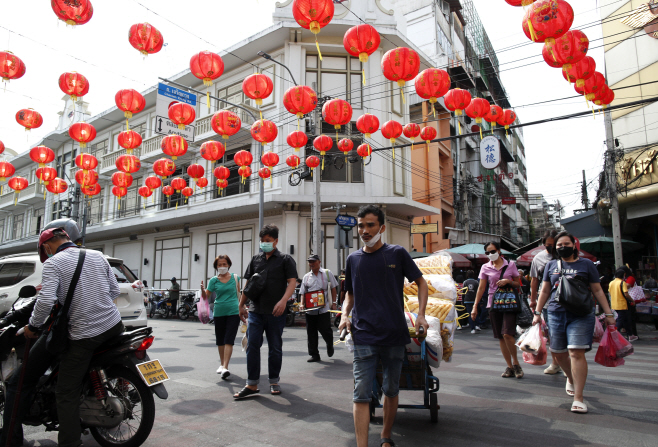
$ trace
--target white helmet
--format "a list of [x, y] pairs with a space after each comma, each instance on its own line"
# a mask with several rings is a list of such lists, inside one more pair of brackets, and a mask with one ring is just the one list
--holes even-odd
[[76, 221], [70, 218], [61, 218], [50, 222], [44, 227], [42, 231], [52, 228], [62, 228], [68, 235], [71, 241], [77, 244], [81, 243], [82, 236], [79, 229], [78, 225]]

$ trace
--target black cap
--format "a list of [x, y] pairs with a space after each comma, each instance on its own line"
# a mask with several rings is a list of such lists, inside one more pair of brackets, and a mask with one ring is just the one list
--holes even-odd
[[312, 255], [310, 255], [307, 259], [308, 262], [315, 261], [320, 261], [320, 259], [318, 255], [316, 254]]

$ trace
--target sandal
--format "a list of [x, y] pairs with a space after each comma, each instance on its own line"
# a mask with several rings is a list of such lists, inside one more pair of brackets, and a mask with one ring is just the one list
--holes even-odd
[[394, 447], [396, 444], [391, 440], [393, 439], [387, 438], [381, 438], [380, 441], [380, 447], [387, 443], [392, 447]]
[[280, 395], [281, 393], [281, 389], [280, 385], [276, 384], [278, 385], [270, 385], [270, 391], [272, 395]]
[[514, 376], [514, 369], [509, 367], [507, 367], [505, 371], [501, 376], [501, 377], [505, 378], [509, 378]]
[[588, 409], [586, 405], [582, 402], [577, 401], [573, 401], [572, 407], [571, 408], [571, 412], [584, 414], [588, 412]]
[[567, 379], [566, 386], [566, 392], [568, 395], [573, 397], [575, 394], [575, 389], [573, 384], [571, 384]]
[[239, 400], [254, 394], [257, 394], [261, 391], [257, 389], [255, 390], [251, 389], [245, 386], [241, 391], [233, 396], [235, 400]]

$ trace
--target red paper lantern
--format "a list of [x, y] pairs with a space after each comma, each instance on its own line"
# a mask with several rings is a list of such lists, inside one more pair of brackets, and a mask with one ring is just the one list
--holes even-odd
[[245, 95], [252, 99], [254, 99], [257, 106], [261, 106], [264, 98], [265, 99], [270, 96], [273, 90], [273, 81], [266, 75], [258, 73], [246, 77], [243, 81], [242, 85], [242, 89]]
[[606, 81], [604, 75], [596, 71], [593, 76], [586, 80], [584, 86], [584, 92], [588, 101], [594, 101], [596, 94], [606, 86]]
[[59, 87], [64, 93], [70, 95], [70, 99], [75, 102], [79, 98], [83, 97], [89, 90], [89, 83], [86, 77], [79, 73], [75, 72], [66, 72], [59, 76]]
[[145, 106], [145, 99], [140, 93], [132, 89], [124, 89], [117, 92], [115, 96], [115, 103], [119, 109], [123, 111], [126, 118], [126, 124], [128, 130], [129, 128], [128, 119], [132, 118], [133, 114], [141, 112]]
[[149, 176], [145, 179], [144, 183], [149, 189], [153, 190], [158, 188], [162, 185], [162, 181], [158, 177], [154, 176]]
[[300, 118], [314, 110], [317, 106], [317, 95], [314, 90], [306, 86], [293, 86], [284, 93], [283, 102], [285, 108], [291, 113]]
[[98, 165], [98, 159], [94, 156], [87, 153], [83, 153], [76, 156], [75, 161], [76, 166], [84, 170], [88, 170], [95, 169]]
[[471, 95], [467, 90], [463, 90], [458, 88], [456, 88], [447, 92], [444, 98], [445, 106], [451, 111], [455, 112], [455, 116], [461, 116], [463, 110], [467, 108], [470, 104], [472, 100]]
[[295, 154], [290, 154], [286, 159], [286, 164], [292, 168], [292, 169], [296, 169], [299, 165], [301, 160], [299, 156]]
[[116, 172], [112, 174], [111, 179], [113, 186], [123, 187], [127, 188], [131, 186], [133, 182], [133, 177], [123, 172]]
[[175, 135], [168, 135], [162, 138], [161, 145], [161, 149], [165, 155], [171, 156], [174, 161], [177, 157], [182, 156], [186, 154], [189, 146], [187, 141], [181, 136]]
[[316, 156], [312, 155], [307, 157], [305, 162], [306, 164], [311, 170], [312, 171], [320, 165], [320, 159]]
[[28, 185], [28, 180], [22, 177], [18, 176], [11, 178], [8, 182], [8, 186], [12, 189], [17, 192], [19, 192], [25, 189]]
[[390, 140], [391, 144], [393, 145], [395, 144], [395, 140], [401, 136], [403, 132], [402, 124], [394, 120], [390, 120], [383, 124], [381, 130], [382, 134], [386, 139]]
[[299, 151], [300, 148], [305, 147], [308, 142], [308, 137], [304, 132], [300, 131], [292, 131], [287, 137], [287, 144], [292, 147], [293, 147], [295, 151]]
[[19, 79], [26, 73], [26, 67], [24, 63], [20, 58], [9, 51], [0, 51], [0, 77], [6, 82], [13, 79]]
[[429, 143], [433, 140], [437, 138], [437, 131], [434, 127], [430, 126], [427, 126], [422, 128], [420, 134], [420, 138], [424, 141], [425, 141], [428, 146], [428, 150], [429, 148]]
[[506, 2], [512, 6], [519, 7], [521, 6], [525, 7], [535, 2], [535, 0], [505, 0]]
[[167, 185], [162, 188], [162, 192], [165, 196], [169, 197], [175, 193], [173, 186]]
[[542, 48], [542, 56], [544, 60], [550, 67], [555, 68], [560, 68], [564, 65], [562, 64], [556, 60], [551, 52], [551, 48], [548, 44], [544, 44]]
[[171, 105], [168, 109], [168, 117], [173, 123], [178, 125], [179, 130], [184, 130], [186, 125], [190, 124], [194, 121], [196, 117], [196, 113], [194, 108], [192, 105], [184, 103], [176, 103]]
[[420, 66], [420, 59], [418, 55], [414, 50], [404, 47], [398, 47], [385, 53], [382, 59], [381, 66], [383, 74], [388, 80], [396, 82], [402, 90], [407, 81], [413, 80], [418, 74]]
[[121, 198], [127, 195], [127, 188], [124, 187], [114, 186], [111, 191], [113, 195], [120, 199]]
[[216, 161], [224, 157], [225, 151], [225, 147], [221, 142], [213, 141], [207, 141], [202, 144], [200, 148], [200, 155], [205, 159], [209, 161]]
[[251, 176], [252, 172], [251, 168], [248, 166], [242, 166], [238, 169], [238, 173], [241, 178], [243, 183], [244, 183], [249, 176]]
[[615, 100], [615, 92], [611, 89], [606, 87], [605, 93], [601, 97], [600, 101], [596, 101], [597, 105], [603, 106], [604, 109]]
[[43, 119], [39, 112], [32, 110], [34, 109], [28, 108], [30, 109], [22, 109], [17, 112], [16, 117], [16, 121], [21, 125], [27, 130], [40, 127], [43, 123]]
[[253, 161], [253, 157], [250, 151], [242, 150], [237, 152], [234, 156], [234, 162], [239, 166], [250, 166]]
[[219, 179], [215, 181], [218, 188], [218, 194], [222, 195], [221, 194], [223, 189], [227, 188], [228, 186], [228, 181], [224, 179]]
[[346, 157], [349, 152], [353, 150], [354, 146], [354, 143], [348, 138], [344, 138], [339, 141], [337, 146], [339, 151], [340, 151], [344, 153]]
[[567, 70], [563, 70], [562, 73], [565, 79], [572, 83], [576, 83], [576, 85], [582, 88], [586, 80], [593, 76], [596, 70], [596, 62], [592, 57], [586, 56], [579, 62], [573, 65], [573, 67]]
[[5, 181], [7, 177], [11, 177], [13, 176], [15, 172], [15, 168], [14, 167], [10, 162], [6, 161], [0, 161], [0, 181]]
[[506, 131], [509, 129], [510, 125], [511, 125], [515, 122], [517, 118], [517, 114], [512, 110], [508, 109], [505, 109], [499, 118], [500, 119], [496, 122], [500, 125], [505, 127]]
[[145, 56], [159, 52], [162, 48], [163, 44], [163, 38], [160, 32], [153, 26], [147, 23], [137, 23], [139, 24], [132, 25], [129, 31], [129, 41], [131, 45]]
[[224, 71], [224, 63], [220, 55], [209, 51], [203, 51], [196, 54], [194, 54], [190, 60], [190, 69], [193, 75], [199, 79], [202, 79], [205, 86], [211, 86], [213, 81], [221, 76]]
[[581, 61], [587, 54], [589, 47], [589, 40], [585, 34], [579, 30], [570, 30], [553, 42], [546, 42], [544, 47], [548, 49], [553, 60], [565, 71], [569, 70], [577, 63]]
[[259, 177], [264, 179], [271, 178], [271, 170], [268, 168], [266, 167], [262, 167], [264, 168], [259, 169], [258, 173]]
[[222, 180], [227, 180], [230, 176], [230, 170], [227, 168], [223, 166], [219, 166], [214, 169], [213, 174], [217, 179]]
[[38, 168], [36, 171], [36, 177], [42, 182], [48, 185], [50, 181], [57, 177], [57, 170], [52, 167], [47, 166], [42, 168]]
[[131, 155], [122, 155], [117, 158], [115, 163], [116, 169], [120, 171], [125, 173], [130, 174], [137, 172], [141, 167], [141, 162], [137, 156]]
[[217, 134], [221, 135], [223, 139], [227, 139], [238, 132], [241, 128], [241, 120], [234, 112], [223, 110], [214, 114], [211, 120], [211, 127]]
[[81, 187], [81, 190], [84, 195], [89, 197], [99, 195], [102, 190], [100, 184], [96, 183], [97, 184], [89, 185], [90, 186]]
[[484, 117], [490, 112], [491, 106], [487, 100], [483, 98], [473, 98], [470, 104], [466, 109], [466, 113], [470, 118], [475, 119], [476, 124], [481, 124]]
[[93, 15], [93, 6], [89, 0], [51, 0], [51, 6], [57, 17], [68, 25], [72, 26], [85, 24], [90, 21]]
[[153, 193], [152, 189], [151, 189], [146, 186], [142, 186], [138, 188], [138, 194], [142, 197], [146, 199], [146, 198], [150, 197]]
[[70, 137], [79, 143], [81, 149], [85, 148], [87, 144], [95, 139], [97, 134], [95, 127], [93, 125], [83, 122], [78, 122], [71, 125], [68, 131]]
[[379, 34], [374, 27], [368, 24], [361, 24], [348, 29], [344, 36], [343, 42], [345, 50], [351, 55], [355, 57], [359, 57], [359, 60], [364, 63], [368, 61], [368, 57], [374, 53], [378, 48], [380, 44], [381, 38]]
[[99, 175], [95, 170], [78, 170], [75, 174], [75, 179], [78, 184], [82, 186], [89, 186], [98, 183]]
[[364, 160], [371, 155], [372, 151], [372, 150], [369, 144], [361, 144], [357, 149], [357, 154], [363, 158]]
[[184, 197], [185, 195], [185, 203], [187, 203], [188, 198], [194, 194], [194, 190], [190, 187], [186, 187], [181, 190], [181, 193]]
[[119, 132], [118, 139], [118, 144], [122, 147], [126, 149], [128, 154], [132, 154], [133, 149], [139, 147], [142, 143], [142, 139], [141, 135], [137, 132], [130, 130]]
[[30, 159], [36, 163], [38, 163], [39, 167], [44, 167], [48, 163], [52, 162], [55, 158], [55, 154], [53, 150], [45, 146], [38, 146], [31, 149], [29, 153]]
[[317, 35], [321, 29], [330, 23], [334, 15], [334, 9], [333, 0], [294, 0], [292, 8], [293, 16], [296, 21], [301, 27], [306, 29]]
[[419, 125], [415, 123], [409, 123], [403, 127], [403, 132], [406, 137], [411, 139], [413, 143], [414, 139], [420, 135], [421, 129]]
[[187, 183], [184, 178], [178, 177], [171, 180], [171, 186], [177, 191], [175, 192], [179, 192], [187, 186]]
[[378, 132], [380, 124], [378, 118], [374, 115], [366, 113], [359, 117], [356, 122], [356, 126], [359, 131], [364, 134], [366, 138], [370, 138], [372, 133]]
[[418, 95], [424, 99], [428, 99], [433, 104], [437, 102], [438, 98], [443, 97], [450, 89], [451, 80], [449, 75], [445, 70], [433, 68], [429, 68], [420, 72], [415, 81], [415, 88]]
[[551, 42], [555, 39], [562, 36], [570, 29], [574, 19], [574, 12], [570, 4], [563, 0], [536, 0], [526, 12], [522, 24], [523, 30], [527, 37], [534, 42]]
[[162, 158], [153, 163], [153, 170], [155, 174], [163, 178], [170, 176], [176, 171], [176, 167], [174, 162], [170, 159], [166, 158]]
[[490, 123], [492, 127], [492, 134], [495, 127], [498, 121], [503, 114], [503, 109], [496, 105], [490, 105], [490, 109], [488, 113], [483, 117], [486, 121]]
[[251, 132], [252, 138], [261, 143], [265, 144], [273, 142], [277, 138], [278, 134], [278, 129], [275, 123], [271, 121], [267, 120], [257, 120], [251, 127]]
[[349, 123], [351, 119], [353, 111], [351, 106], [347, 101], [340, 99], [332, 99], [325, 103], [322, 109], [322, 114], [324, 121], [335, 126], [335, 130], [340, 130], [341, 126]]
[[261, 160], [262, 164], [270, 169], [270, 170], [278, 164], [280, 160], [279, 155], [273, 152], [265, 152], [262, 157]]
[[50, 182], [46, 187], [47, 191], [48, 191], [54, 194], [60, 194], [64, 192], [68, 189], [68, 185], [67, 184], [63, 179], [57, 177], [50, 181]]
[[323, 156], [333, 147], [333, 139], [325, 135], [320, 135], [314, 139], [313, 144], [314, 148]]
[[196, 186], [202, 188], [206, 187], [209, 183], [207, 178], [203, 177], [196, 179]]
[[191, 164], [187, 169], [187, 173], [189, 177], [190, 177], [196, 181], [198, 179], [204, 176], [205, 172], [205, 170], [203, 166], [199, 164]]

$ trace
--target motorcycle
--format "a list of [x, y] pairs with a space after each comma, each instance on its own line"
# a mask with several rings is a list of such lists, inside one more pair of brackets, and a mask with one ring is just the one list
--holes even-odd
[[178, 317], [182, 320], [186, 320], [190, 316], [194, 316], [198, 315], [196, 308], [196, 304], [198, 301], [194, 292], [180, 292], [181, 303], [178, 308], [177, 313]]
[[170, 297], [169, 292], [165, 291], [164, 293], [158, 292], [153, 292], [150, 300], [151, 302], [149, 317], [153, 319], [155, 315], [159, 315], [162, 318], [167, 319], [172, 314], [176, 315], [176, 310], [177, 300], [172, 300]]
[[[80, 400], [80, 417], [83, 430], [89, 430], [96, 441], [103, 447], [137, 447], [144, 443], [152, 430], [155, 418], [155, 404], [153, 393], [161, 399], [167, 399], [168, 393], [161, 381], [169, 379], [159, 361], [151, 361], [147, 353], [148, 348], [153, 344], [152, 328], [143, 328], [129, 332], [125, 332], [103, 344], [95, 351], [82, 385]], [[0, 422], [5, 408], [5, 394], [9, 380], [23, 360], [25, 351], [25, 339], [21, 332], [31, 316], [35, 300], [28, 300], [21, 308], [16, 301], [2, 323], [6, 327], [0, 328], [0, 359], [2, 363], [0, 374]], [[59, 429], [55, 394], [59, 370], [59, 360], [56, 360], [37, 385], [33, 399], [22, 424], [33, 426], [45, 426], [47, 432]], [[36, 295], [36, 289], [32, 286], [25, 286], [20, 291], [19, 298], [30, 298]]]

